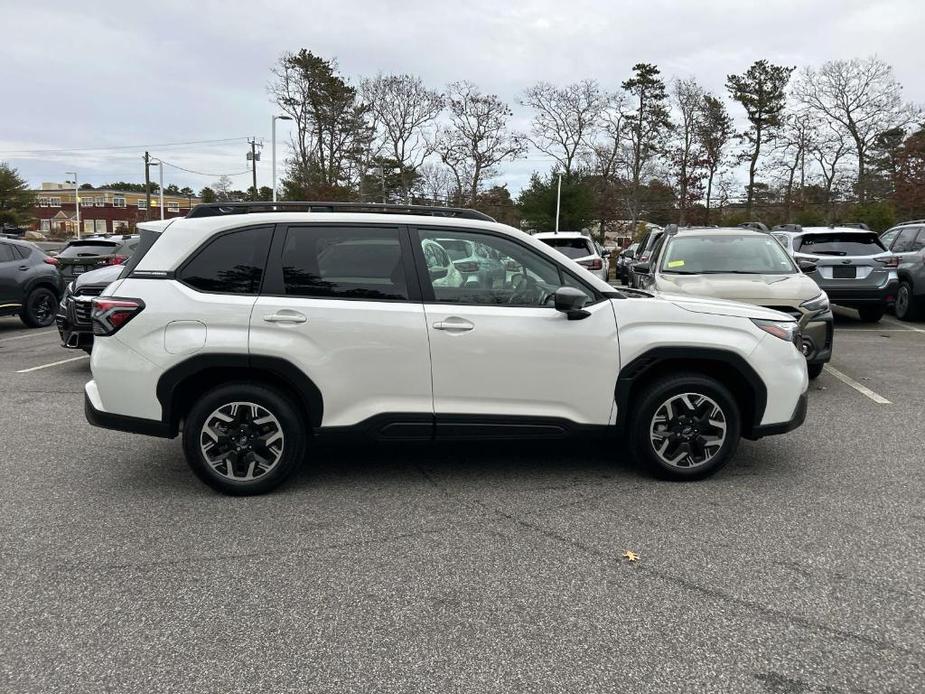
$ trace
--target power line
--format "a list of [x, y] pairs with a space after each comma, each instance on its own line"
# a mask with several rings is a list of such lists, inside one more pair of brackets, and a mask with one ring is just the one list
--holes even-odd
[[203, 140], [154, 144], [120, 145], [97, 147], [27, 150], [14, 150], [0, 151], [0, 156], [30, 154], [44, 154], [78, 152], [105, 151], [137, 149], [149, 148], [149, 149], [192, 145], [201, 144], [213, 144], [235, 142], [248, 140], [248, 136], [238, 136], [240, 137], [209, 140]]
[[192, 174], [218, 178], [222, 176], [227, 176], [231, 177], [251, 173], [250, 169], [239, 172], [231, 173], [213, 173], [197, 171], [184, 168], [162, 159], [160, 160], [168, 166]]

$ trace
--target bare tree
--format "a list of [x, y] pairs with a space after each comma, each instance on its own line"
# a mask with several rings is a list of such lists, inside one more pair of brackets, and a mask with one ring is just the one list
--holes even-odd
[[846, 174], [845, 165], [845, 159], [852, 151], [851, 141], [847, 133], [834, 122], [828, 121], [817, 125], [815, 132], [811, 136], [812, 140], [809, 149], [811, 155], [818, 165], [825, 195], [824, 201], [826, 206], [829, 224], [834, 222], [834, 197], [833, 192], [838, 189]]
[[453, 190], [453, 175], [446, 165], [428, 161], [421, 165], [418, 170], [419, 175], [416, 184], [419, 194], [434, 204], [440, 204], [448, 201]]
[[539, 150], [553, 158], [566, 176], [570, 176], [578, 160], [590, 152], [592, 139], [600, 124], [601, 115], [607, 104], [607, 98], [596, 81], [588, 79], [561, 87], [542, 81], [525, 91], [521, 104], [530, 108], [533, 112], [530, 142]]
[[522, 135], [511, 131], [508, 124], [512, 116], [512, 110], [495, 95], [482, 93], [477, 86], [469, 82], [463, 81], [450, 84], [447, 89], [448, 122], [436, 137], [435, 150], [441, 159], [452, 171], [459, 191], [465, 191], [466, 204], [475, 205], [481, 184], [496, 173], [495, 168], [501, 162], [522, 157], [526, 151], [526, 138]]
[[867, 170], [870, 150], [881, 133], [894, 128], [903, 128], [917, 121], [922, 116], [918, 108], [902, 101], [902, 86], [895, 80], [892, 67], [876, 56], [861, 59], [837, 60], [825, 63], [817, 70], [807, 66], [800, 72], [794, 91], [798, 99], [810, 110], [834, 122], [853, 142], [858, 168], [858, 197], [865, 201], [868, 187]]
[[775, 147], [773, 166], [782, 173], [784, 193], [784, 220], [791, 222], [795, 187], [799, 181], [800, 201], [802, 205], [807, 173], [807, 156], [815, 142], [814, 138], [815, 132], [811, 115], [804, 110], [786, 115]]
[[433, 140], [431, 127], [443, 109], [444, 103], [443, 97], [439, 92], [427, 88], [419, 77], [408, 75], [380, 75], [362, 82], [361, 93], [375, 121], [376, 136], [380, 149], [397, 162], [402, 171], [401, 182], [403, 196], [407, 201], [410, 185], [408, 173], [415, 173], [430, 153]]
[[602, 109], [596, 134], [590, 145], [590, 169], [605, 182], [612, 182], [626, 164], [628, 159], [627, 151], [626, 96], [620, 91], [607, 96], [604, 109]]
[[700, 116], [697, 120], [698, 135], [703, 151], [703, 158], [707, 176], [705, 207], [705, 224], [709, 225], [714, 182], [715, 177], [722, 171], [726, 164], [728, 146], [735, 135], [732, 119], [722, 101], [711, 94], [704, 94]]
[[679, 224], [686, 224], [688, 210], [695, 197], [692, 193], [699, 185], [702, 160], [699, 138], [700, 131], [699, 123], [702, 113], [704, 90], [694, 79], [684, 80], [677, 78], [670, 83], [670, 100], [677, 116], [673, 142], [669, 150], [669, 158], [672, 171], [677, 182], [677, 201], [679, 212]]

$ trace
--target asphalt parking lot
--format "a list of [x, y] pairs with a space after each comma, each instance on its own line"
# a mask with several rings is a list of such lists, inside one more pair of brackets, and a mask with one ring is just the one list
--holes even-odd
[[[736, 462], [708, 481], [684, 484], [655, 481], [629, 463], [617, 447], [592, 441], [560, 444], [323, 448], [297, 478], [275, 494], [251, 498], [223, 498], [199, 483], [184, 463], [178, 443], [91, 428], [84, 420], [82, 386], [89, 377], [88, 358], [60, 348], [54, 328], [28, 332], [13, 318], [0, 319], [0, 465], [5, 483], [0, 488], [0, 629], [0, 692], [224, 692], [687, 691], [746, 692], [909, 692], [925, 690], [925, 323], [904, 324], [889, 316], [873, 327], [839, 315], [832, 368], [811, 385], [808, 422], [790, 435], [742, 443]], [[640, 554], [635, 564], [621, 557], [626, 549]]]

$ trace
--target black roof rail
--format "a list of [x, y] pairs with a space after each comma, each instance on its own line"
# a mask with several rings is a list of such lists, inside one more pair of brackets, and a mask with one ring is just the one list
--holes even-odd
[[776, 225], [772, 227], [771, 231], [781, 231], [802, 232], [802, 226], [798, 224], [786, 223], [788, 224], [782, 224]]
[[766, 224], [759, 222], [753, 221], [751, 222], [747, 222], [741, 223], [736, 226], [739, 228], [750, 229], [758, 231], [766, 232], [770, 231]]
[[283, 212], [328, 212], [398, 214], [456, 218], [494, 222], [495, 219], [481, 212], [471, 209], [450, 207], [353, 202], [295, 201], [279, 202], [230, 202], [200, 203], [193, 207], [185, 217], [194, 218], [240, 214]]
[[834, 225], [839, 226], [845, 228], [854, 228], [869, 231], [870, 229], [866, 223], [862, 223], [842, 223]]

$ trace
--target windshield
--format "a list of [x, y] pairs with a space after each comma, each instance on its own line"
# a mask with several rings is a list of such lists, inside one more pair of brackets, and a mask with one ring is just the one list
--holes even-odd
[[568, 237], [563, 238], [544, 238], [539, 240], [552, 247], [564, 255], [572, 259], [585, 257], [595, 253], [591, 249], [589, 240], [584, 238]]
[[794, 243], [794, 250], [805, 254], [843, 256], [861, 256], [874, 255], [887, 251], [875, 233], [866, 234], [862, 233], [843, 233], [835, 232], [832, 233], [809, 234], [796, 239]]
[[775, 239], [768, 235], [733, 236], [728, 234], [707, 236], [677, 236], [670, 240], [661, 262], [661, 272], [671, 274], [719, 274], [723, 273], [746, 274], [791, 274], [797, 271], [789, 256]]
[[444, 248], [451, 259], [455, 261], [467, 258], [473, 254], [468, 241], [448, 239], [438, 239], [438, 243]]

